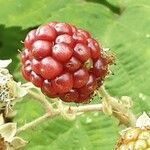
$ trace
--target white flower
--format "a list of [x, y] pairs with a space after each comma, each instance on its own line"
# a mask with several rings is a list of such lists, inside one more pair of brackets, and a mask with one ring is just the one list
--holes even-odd
[[0, 117], [0, 150], [17, 150], [23, 147], [27, 144], [27, 141], [26, 141], [19, 137], [15, 136], [16, 134], [17, 128], [16, 123], [8, 123], [4, 124], [4, 120], [1, 114]]

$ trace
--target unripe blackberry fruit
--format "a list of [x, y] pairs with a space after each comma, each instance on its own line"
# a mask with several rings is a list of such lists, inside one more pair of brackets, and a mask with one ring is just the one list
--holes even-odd
[[126, 131], [119, 141], [118, 140], [118, 144], [116, 150], [149, 150], [150, 148], [150, 127], [140, 128], [134, 127], [136, 128], [130, 128], [127, 130]]
[[97, 82], [103, 81], [108, 73], [109, 58], [105, 56], [102, 48], [95, 39], [92, 38], [90, 34], [86, 31], [79, 29], [72, 25], [67, 23], [62, 23], [52, 22], [45, 25], [43, 25], [29, 32], [26, 37], [24, 43], [24, 50], [21, 57], [22, 59], [22, 74], [25, 79], [32, 82], [35, 86], [40, 87], [43, 93], [49, 97], [60, 97], [63, 101], [70, 102], [80, 103], [88, 101], [91, 98], [94, 91], [99, 85]]
[[136, 127], [131, 127], [126, 129], [121, 132], [121, 136], [118, 141], [116, 148], [116, 150], [150, 150], [150, 118], [146, 115], [148, 114], [144, 113], [138, 118], [136, 125]]

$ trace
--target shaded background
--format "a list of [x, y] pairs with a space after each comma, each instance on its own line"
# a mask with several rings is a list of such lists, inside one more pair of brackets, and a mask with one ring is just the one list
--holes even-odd
[[[68, 22], [89, 31], [104, 47], [109, 47], [117, 56], [116, 64], [118, 64], [110, 69], [114, 72], [114, 76], [111, 75], [105, 82], [106, 88], [112, 95], [118, 97], [124, 95], [132, 96], [134, 103], [134, 112], [138, 115], [143, 111], [150, 112], [150, 42], [150, 1], [146, 0], [67, 0], [10, 0], [0, 0], [0, 58], [4, 59], [12, 58], [13, 62], [9, 69], [17, 81], [21, 80], [24, 82], [20, 73], [20, 62], [18, 49], [22, 49], [23, 45], [21, 44], [21, 40], [24, 40], [25, 36], [30, 29], [47, 22], [56, 21]], [[30, 142], [25, 150], [72, 150], [113, 150], [118, 134], [117, 120], [109, 118], [100, 113], [96, 112], [82, 115], [74, 121], [67, 121], [61, 118], [57, 118], [46, 122], [32, 130], [30, 130], [20, 135]], [[19, 126], [41, 115], [43, 112], [39, 104], [32, 101], [30, 97], [26, 97], [22, 102], [17, 104], [18, 113], [15, 119], [18, 123]], [[98, 99], [93, 102], [96, 103]]]

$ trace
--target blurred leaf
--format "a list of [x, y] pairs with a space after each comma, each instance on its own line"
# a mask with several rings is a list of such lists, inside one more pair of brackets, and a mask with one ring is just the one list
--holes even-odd
[[[2, 6], [1, 13], [0, 23], [5, 24], [6, 27], [15, 26], [20, 26], [24, 28], [26, 28], [38, 25], [42, 23], [46, 22], [47, 18], [49, 18], [54, 14], [52, 13], [56, 13], [60, 10], [64, 8], [70, 3], [78, 2], [80, 0], [72, 0], [74, 1], [66, 0], [57, 0], [57, 2], [54, 0], [38, 0], [40, 1], [32, 0], [33, 1], [27, 0], [8, 0], [6, 1], [0, 0], [0, 6]], [[51, 21], [50, 19], [49, 21]]]
[[22, 30], [22, 28], [20, 27], [13, 27], [5, 28], [5, 26], [4, 25], [0, 25], [0, 38], [1, 36], [0, 41], [0, 59], [9, 59], [11, 58], [13, 62], [14, 63], [12, 63], [7, 67], [9, 68], [11, 73], [18, 74], [19, 72], [17, 71], [21, 69], [19, 67], [20, 65], [19, 54], [18, 49], [21, 49], [22, 48], [21, 39], [22, 41], [24, 37], [27, 32], [26, 30]]
[[[0, 40], [0, 57], [5, 58], [13, 58], [13, 65], [11, 65], [11, 70], [17, 79], [20, 79], [21, 75], [19, 70], [20, 68], [20, 63], [17, 50], [22, 48], [21, 40], [23, 40], [26, 34], [32, 27], [48, 22], [57, 20], [58, 21], [69, 22], [77, 26], [87, 30], [106, 47], [110, 47], [116, 55], [117, 59], [116, 64], [118, 65], [111, 67], [115, 75], [108, 78], [105, 83], [108, 90], [113, 96], [120, 96], [124, 95], [131, 96], [134, 101], [134, 111], [137, 113], [150, 110], [150, 105], [149, 101], [150, 97], [150, 58], [150, 53], [149, 49], [150, 45], [150, 22], [149, 18], [150, 10], [150, 1], [144, 0], [115, 0], [71, 0], [73, 1], [65, 0], [52, 1], [46, 0], [33, 1], [25, 0], [12, 0], [4, 1], [0, 0], [1, 10], [0, 9], [1, 14], [0, 23], [5, 25], [0, 25], [0, 36], [2, 37]], [[83, 150], [113, 150], [118, 133], [117, 121], [104, 116], [98, 113], [88, 113], [90, 114], [83, 115], [72, 122], [68, 122], [61, 118], [57, 118], [49, 121], [41, 125], [34, 129], [21, 134], [25, 138], [30, 142], [25, 149], [30, 150], [50, 150], [48, 149], [57, 150], [74, 150], [78, 149]], [[43, 114], [43, 111], [40, 107], [40, 105], [34, 101], [30, 101], [31, 98], [26, 96], [24, 100], [16, 106], [18, 113], [15, 119], [19, 124], [19, 126]]]
[[[134, 101], [136, 101], [135, 105], [135, 109], [142, 111], [150, 110], [150, 103], [148, 102], [150, 98], [150, 61], [150, 54], [149, 50], [150, 44], [150, 26], [147, 25], [150, 24], [148, 17], [150, 13], [150, 8], [149, 10], [150, 5], [145, 5], [144, 0], [143, 0], [143, 4], [138, 4], [137, 1], [135, 3], [131, 4], [126, 8], [121, 16], [115, 22], [109, 30], [107, 30], [107, 34], [104, 35], [104, 41], [105, 45], [111, 47], [115, 53], [117, 57], [117, 65], [114, 70], [115, 75], [107, 80], [107, 88], [109, 88], [112, 94], [119, 96], [124, 95], [128, 95], [132, 97]], [[143, 95], [142, 97], [139, 95]]]

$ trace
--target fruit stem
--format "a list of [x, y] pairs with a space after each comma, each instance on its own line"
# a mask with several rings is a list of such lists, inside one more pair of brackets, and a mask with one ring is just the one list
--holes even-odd
[[[57, 116], [62, 116], [63, 118], [64, 111], [63, 113], [64, 109], [67, 116], [74, 114], [75, 114], [75, 117], [78, 113], [80, 114], [85, 112], [102, 111], [103, 111], [105, 106], [104, 106], [103, 102], [102, 104], [92, 104], [75, 107], [76, 106], [68, 106], [62, 103], [61, 105], [62, 109], [59, 109], [59, 106], [57, 109], [53, 107], [45, 97], [44, 95], [35, 93], [35, 92], [30, 90], [29, 93], [32, 97], [40, 102], [44, 107], [46, 111], [46, 113], [42, 116], [28, 123], [21, 127], [17, 130], [17, 134], [28, 129], [35, 127], [39, 124], [44, 122], [48, 120], [48, 118], [53, 118]], [[116, 117], [120, 122], [120, 124], [123, 124], [127, 126], [135, 126], [135, 123], [136, 119], [133, 113], [129, 110], [121, 103], [116, 99], [108, 94], [104, 86], [101, 86], [98, 91], [101, 96], [103, 97], [102, 101], [104, 101], [110, 105], [112, 110], [112, 115]]]
[[34, 99], [39, 101], [43, 106], [46, 112], [52, 112], [53, 111], [53, 107], [52, 106], [43, 94], [40, 93], [38, 94], [31, 90], [30, 91], [29, 89], [28, 94], [34, 98]]
[[[53, 112], [52, 113], [50, 112], [45, 113], [44, 115], [28, 123], [21, 127], [17, 130], [17, 134], [21, 133], [21, 132], [31, 128], [35, 127], [41, 123], [42, 123], [48, 120], [48, 118], [53, 118], [57, 116], [61, 116], [62, 113], [61, 112], [59, 109], [53, 109]], [[71, 112], [79, 113], [86, 112], [101, 111], [102, 111], [102, 104], [94, 104], [92, 105], [88, 105], [76, 107], [64, 106], [66, 105], [62, 106], [65, 108], [65, 107], [67, 108], [66, 111], [68, 114], [68, 115], [73, 113]]]
[[52, 113], [48, 112], [50, 113], [45, 113], [44, 115], [36, 119], [31, 122], [28, 123], [21, 127], [17, 130], [17, 134], [18, 134], [23, 131], [27, 130], [27, 129], [36, 127], [38, 124], [42, 123], [48, 119], [48, 118], [52, 118], [60, 114], [60, 112], [58, 111], [53, 112], [55, 113]]
[[71, 109], [73, 111], [78, 112], [76, 113], [85, 112], [89, 112], [98, 111], [102, 111], [102, 104], [91, 104], [93, 105], [88, 105], [76, 107], [72, 107], [68, 108]]
[[135, 126], [136, 121], [136, 117], [135, 116], [132, 112], [132, 111], [126, 108], [125, 105], [124, 105], [119, 101], [115, 98], [109, 95], [104, 86], [101, 86], [98, 91], [100, 95], [104, 98], [105, 102], [106, 102], [111, 106], [112, 110], [112, 115], [117, 118], [120, 122], [120, 124], [123, 124], [127, 126]]
[[101, 96], [106, 98], [108, 101], [111, 97], [106, 90], [104, 86], [101, 86], [99, 89], [100, 94]]

